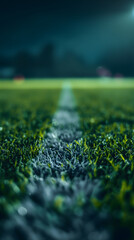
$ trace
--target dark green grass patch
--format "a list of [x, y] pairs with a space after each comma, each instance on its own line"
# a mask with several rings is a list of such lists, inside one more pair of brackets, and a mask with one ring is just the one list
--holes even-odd
[[46, 131], [50, 127], [51, 123], [51, 119], [53, 114], [56, 109], [60, 90], [4, 90], [0, 92], [0, 214], [13, 210], [13, 206], [17, 203], [24, 193], [29, 178], [32, 174], [31, 164], [31, 160], [37, 155], [41, 147], [41, 143]]
[[75, 90], [75, 94], [78, 104], [78, 108], [81, 118], [81, 125], [83, 130], [84, 138], [82, 145], [88, 157], [89, 164], [88, 171], [89, 178], [94, 179], [98, 179], [101, 181], [103, 188], [103, 194], [94, 199], [91, 199], [92, 204], [101, 211], [108, 211], [111, 218], [111, 228], [113, 228], [113, 238], [115, 239], [122, 236], [122, 239], [134, 239], [133, 221], [134, 223], [134, 145], [134, 98], [133, 89], [126, 90], [113, 89], [99, 90], [95, 90]]

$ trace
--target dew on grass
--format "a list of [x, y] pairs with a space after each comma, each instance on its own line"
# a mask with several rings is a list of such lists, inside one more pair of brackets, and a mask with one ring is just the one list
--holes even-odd
[[19, 215], [23, 216], [27, 215], [27, 209], [22, 206], [20, 207], [19, 207], [18, 211]]

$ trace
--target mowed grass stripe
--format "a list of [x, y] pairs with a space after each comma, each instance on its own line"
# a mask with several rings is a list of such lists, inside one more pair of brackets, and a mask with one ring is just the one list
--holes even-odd
[[67, 83], [71, 84], [72, 88], [85, 89], [96, 89], [96, 88], [101, 89], [108, 88], [106, 89], [112, 88], [116, 89], [125, 88], [134, 88], [134, 80], [130, 78], [119, 79], [115, 79], [97, 78], [92, 79], [92, 78], [87, 79], [85, 78], [80, 78], [66, 79], [62, 78], [60, 79], [38, 79], [14, 80], [0, 80], [0, 89], [58, 89], [63, 87], [64, 82], [69, 82]]
[[64, 80], [60, 80], [52, 79], [46, 80], [48, 79], [42, 80], [38, 79], [32, 80], [33, 79], [29, 80], [25, 79], [27, 80], [1, 80], [0, 83], [0, 89], [19, 89], [17, 90], [22, 89], [35, 89], [33, 90], [40, 89], [61, 89], [63, 84]]

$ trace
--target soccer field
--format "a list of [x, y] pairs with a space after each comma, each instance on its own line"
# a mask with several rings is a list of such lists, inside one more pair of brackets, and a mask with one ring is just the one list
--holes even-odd
[[1, 240], [7, 239], [17, 240], [22, 233], [22, 239], [32, 239], [33, 235], [35, 239], [72, 240], [87, 240], [91, 239], [95, 240], [134, 239], [134, 232], [133, 227], [134, 217], [132, 213], [134, 210], [134, 177], [133, 173], [134, 169], [134, 82], [132, 79], [122, 80], [110, 80], [106, 79], [86, 80], [63, 79], [59, 80], [50, 80], [0, 81], [0, 217], [1, 215], [0, 224]]

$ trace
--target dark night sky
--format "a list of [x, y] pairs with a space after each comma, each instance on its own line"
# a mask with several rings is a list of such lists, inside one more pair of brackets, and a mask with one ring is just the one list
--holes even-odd
[[134, 7], [134, 1], [130, 0], [108, 0], [110, 1], [102, 0], [80, 0], [48, 0], [50, 1], [42, 0], [18, 0], [2, 0], [0, 3], [0, 54], [4, 55], [9, 54], [14, 54], [18, 51], [23, 50], [28, 50], [33, 52], [37, 52], [46, 44], [50, 42], [55, 44], [58, 53], [61, 54], [68, 50], [72, 50], [84, 58], [89, 62], [94, 63], [98, 61], [102, 56], [106, 52], [113, 49], [129, 48], [134, 40], [134, 13], [132, 14]]

